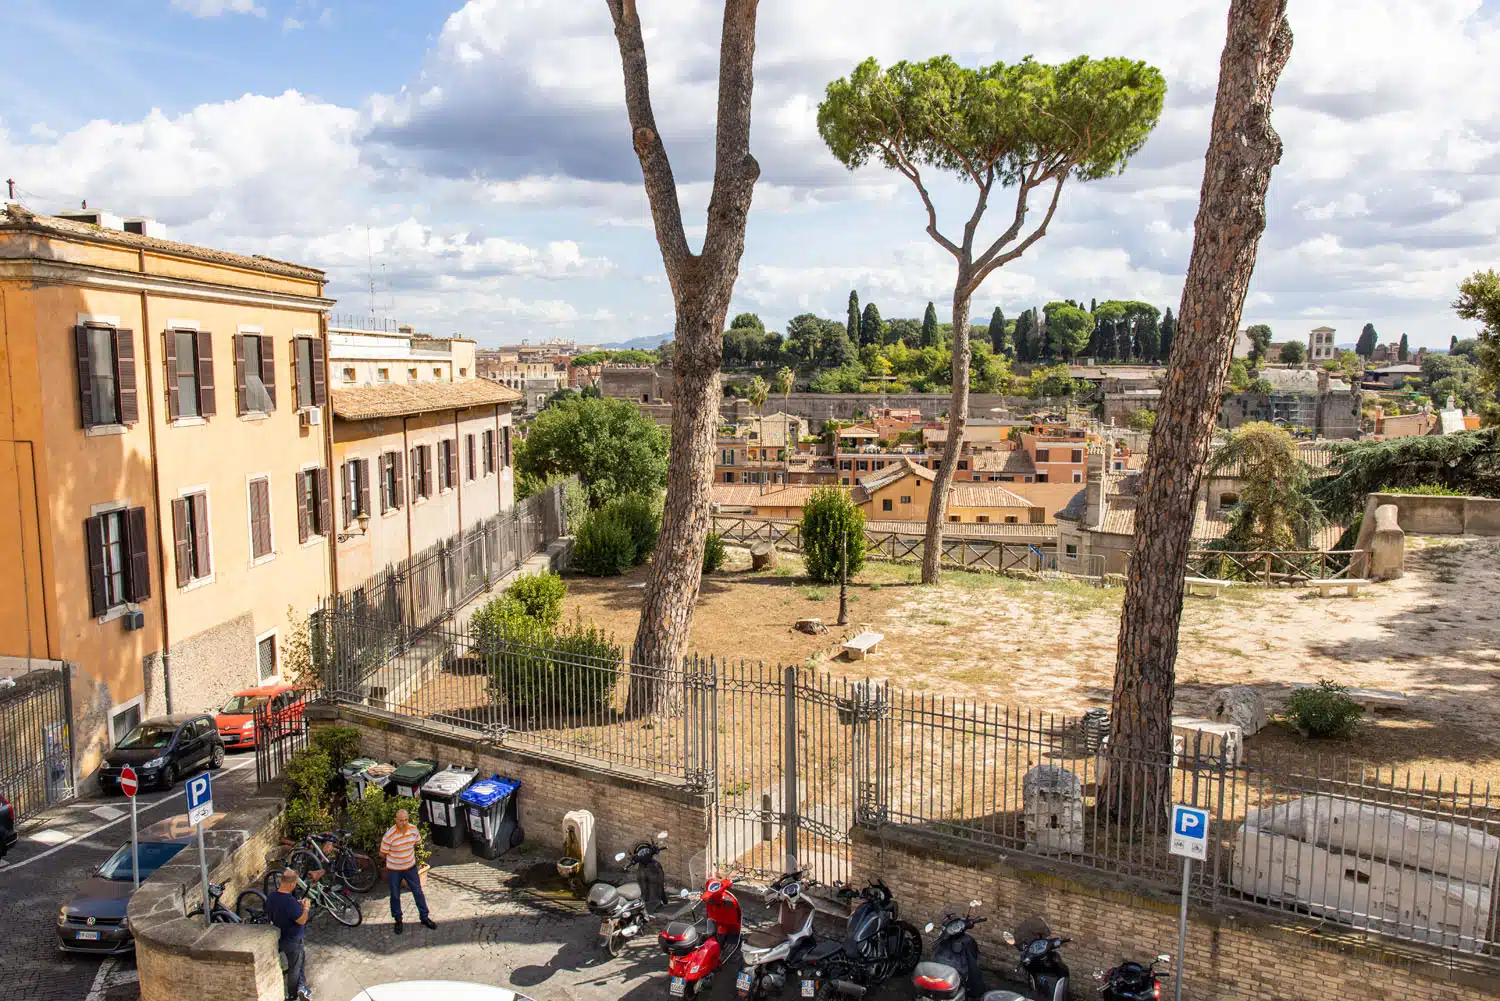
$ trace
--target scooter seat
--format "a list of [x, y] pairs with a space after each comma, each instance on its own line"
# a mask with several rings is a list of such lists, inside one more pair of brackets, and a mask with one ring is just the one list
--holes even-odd
[[816, 963], [834, 956], [842, 951], [842, 946], [840, 942], [828, 938], [817, 942], [803, 957], [803, 963]]
[[641, 899], [641, 890], [638, 883], [630, 882], [617, 886], [601, 882], [593, 885], [589, 892], [587, 905], [592, 914], [609, 915], [623, 903]]
[[628, 882], [617, 887], [616, 890], [619, 896], [626, 900], [637, 900], [641, 899], [642, 893], [639, 882]]
[[766, 949], [773, 948], [790, 938], [787, 934], [778, 928], [750, 931], [745, 934], [743, 940], [745, 947], [752, 949]]

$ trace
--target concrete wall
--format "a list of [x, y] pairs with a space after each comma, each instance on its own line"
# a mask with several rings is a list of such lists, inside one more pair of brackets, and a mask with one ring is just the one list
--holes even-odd
[[1475, 497], [1437, 496], [1385, 493], [1370, 493], [1367, 498], [1358, 546], [1365, 549], [1374, 526], [1374, 512], [1377, 507], [1388, 504], [1397, 507], [1399, 527], [1408, 535], [1500, 535], [1500, 499]]
[[[412, 720], [376, 710], [339, 706], [336, 721], [361, 729], [361, 755], [399, 764], [412, 758], [436, 759], [443, 766], [454, 764], [479, 768], [482, 775], [497, 773], [521, 780], [519, 818], [528, 840], [561, 853], [563, 841], [562, 818], [567, 811], [586, 808], [594, 814], [601, 870], [614, 856], [660, 830], [668, 830], [672, 849], [661, 857], [670, 882], [685, 883], [693, 873], [701, 878], [703, 859], [710, 846], [711, 803], [707, 795], [676, 783], [578, 761], [568, 761], [483, 743], [473, 731], [426, 722], [419, 727]], [[699, 869], [689, 873], [696, 855]]]
[[[1114, 966], [1126, 957], [1145, 961], [1159, 952], [1177, 953], [1178, 905], [1176, 898], [1129, 886], [1129, 880], [1097, 878], [1028, 858], [1028, 870], [1010, 866], [1001, 853], [893, 828], [855, 831], [853, 879], [885, 878], [902, 904], [902, 916], [919, 926], [976, 897], [989, 920], [974, 930], [984, 964], [1010, 976], [1015, 952], [1000, 935], [1031, 915], [1045, 918], [1055, 934], [1073, 939], [1062, 950], [1072, 972], [1074, 998], [1090, 994], [1089, 970]], [[1357, 998], [1373, 1001], [1493, 1001], [1500, 998], [1500, 970], [1491, 962], [1461, 960], [1421, 946], [1384, 947], [1304, 918], [1223, 907], [1216, 914], [1191, 910], [1183, 995], [1199, 1001], [1300, 1001]]]
[[[283, 977], [277, 953], [278, 933], [274, 927], [222, 924], [205, 927], [200, 916], [189, 918], [183, 915], [196, 908], [201, 912], [202, 891], [196, 850], [190, 848], [153, 874], [133, 896], [126, 914], [136, 942], [136, 957], [141, 1001], [282, 1001]], [[235, 897], [245, 888], [258, 887], [268, 853], [279, 843], [281, 804], [263, 800], [247, 803], [205, 832], [205, 845], [211, 881], [227, 884], [223, 902], [232, 909]]]

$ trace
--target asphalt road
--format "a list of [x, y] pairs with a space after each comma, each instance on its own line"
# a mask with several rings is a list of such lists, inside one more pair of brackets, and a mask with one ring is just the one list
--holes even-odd
[[[85, 798], [53, 809], [25, 823], [19, 842], [0, 863], [0, 996], [39, 1001], [134, 1001], [138, 996], [134, 958], [103, 959], [59, 952], [54, 923], [61, 902], [92, 868], [100, 864], [130, 838], [130, 803], [122, 796], [102, 797], [95, 791]], [[216, 811], [228, 810], [255, 791], [255, 755], [242, 753], [230, 757], [222, 770], [214, 775], [214, 799]], [[138, 806], [140, 827], [186, 812], [182, 783], [170, 792], [141, 793]]]

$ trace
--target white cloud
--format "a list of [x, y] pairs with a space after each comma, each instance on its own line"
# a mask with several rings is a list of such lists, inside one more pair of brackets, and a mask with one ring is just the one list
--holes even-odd
[[289, 15], [284, 18], [282, 25], [282, 29], [285, 34], [305, 28], [305, 23], [292, 16]]
[[254, 0], [171, 0], [172, 6], [195, 17], [202, 18], [216, 17], [226, 13], [251, 14], [261, 17], [265, 17], [265, 10], [255, 5]]

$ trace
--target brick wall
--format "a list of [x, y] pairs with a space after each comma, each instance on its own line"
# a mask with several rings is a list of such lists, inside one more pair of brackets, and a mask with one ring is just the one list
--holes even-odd
[[563, 843], [562, 817], [571, 810], [585, 809], [593, 813], [601, 871], [610, 866], [614, 855], [663, 830], [669, 831], [669, 850], [660, 858], [669, 881], [684, 884], [702, 878], [710, 847], [711, 806], [707, 796], [678, 784], [621, 770], [607, 770], [584, 763], [556, 760], [537, 754], [498, 747], [475, 740], [472, 731], [425, 722], [419, 729], [411, 720], [379, 711], [340, 705], [337, 721], [360, 728], [362, 755], [398, 764], [413, 758], [435, 759], [444, 767], [455, 765], [478, 768], [484, 777], [496, 772], [520, 780], [519, 817], [528, 841], [561, 852]]
[[[132, 897], [127, 914], [135, 939], [141, 1001], [282, 1001], [284, 989], [277, 951], [278, 932], [273, 927], [220, 924], [204, 927], [201, 917], [202, 891], [196, 850], [189, 849], [154, 873]], [[250, 802], [205, 832], [205, 847], [211, 881], [226, 884], [223, 902], [232, 908], [239, 891], [259, 885], [268, 853], [279, 843], [281, 802], [263, 800]], [[183, 915], [197, 907], [201, 914], [190, 919]]]
[[[852, 876], [860, 882], [880, 876], [891, 886], [901, 904], [903, 917], [919, 926], [978, 898], [989, 921], [975, 930], [984, 965], [1013, 977], [1015, 950], [1003, 941], [1002, 933], [1030, 915], [1045, 918], [1055, 934], [1074, 940], [1062, 949], [1071, 971], [1073, 998], [1092, 995], [1092, 970], [1111, 967], [1126, 957], [1143, 961], [1158, 953], [1177, 954], [1178, 903], [1175, 898], [1127, 888], [1109, 888], [1109, 877], [1010, 866], [1002, 855], [925, 836], [885, 829], [855, 831]], [[1190, 911], [1184, 995], [1198, 1001], [1306, 1001], [1355, 998], [1371, 1001], [1500, 1001], [1500, 971], [1479, 961], [1456, 960], [1420, 946], [1400, 946], [1341, 937], [1311, 920], [1252, 912], [1199, 913]]]

